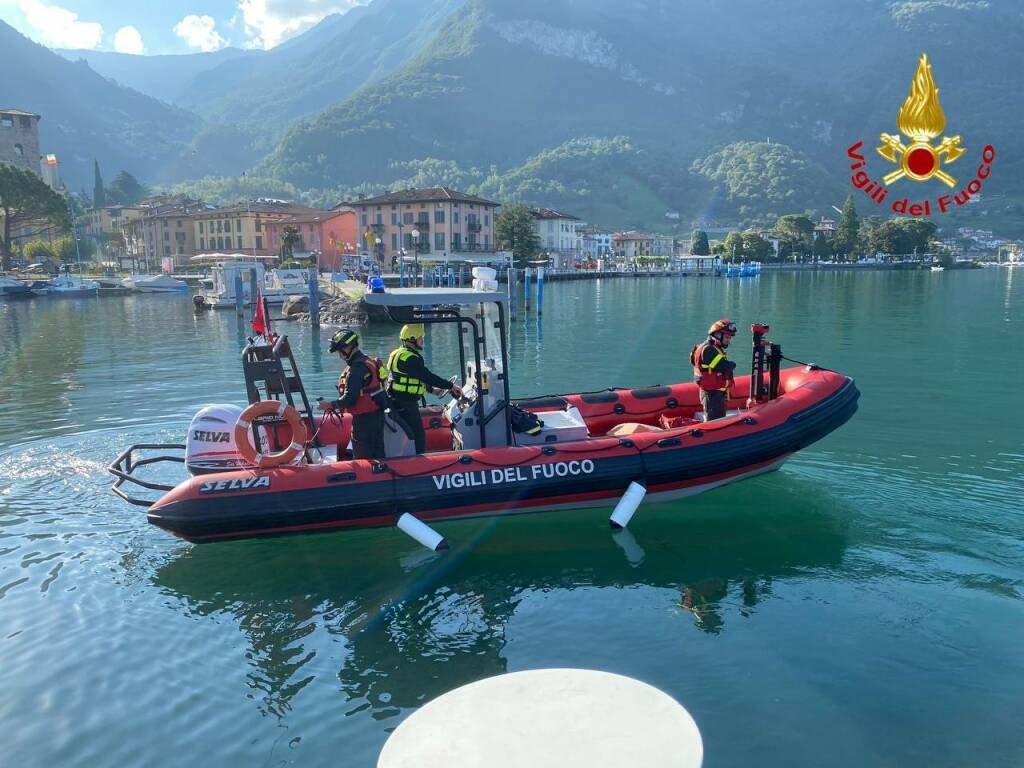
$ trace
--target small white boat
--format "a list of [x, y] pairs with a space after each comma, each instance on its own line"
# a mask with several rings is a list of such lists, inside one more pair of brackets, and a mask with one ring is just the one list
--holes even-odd
[[28, 298], [33, 295], [31, 290], [28, 285], [19, 280], [5, 276], [0, 275], [0, 299], [23, 298]]
[[290, 296], [309, 296], [309, 269], [273, 269], [266, 273], [265, 277], [264, 296], [268, 297], [268, 303], [282, 303]]
[[169, 275], [161, 273], [157, 275], [133, 275], [125, 278], [121, 281], [121, 285], [126, 288], [144, 293], [169, 293], [184, 292], [188, 290], [188, 285], [183, 281], [173, 278]]
[[84, 297], [97, 295], [99, 284], [94, 281], [76, 277], [64, 276], [50, 279], [47, 290], [47, 295], [57, 297]]
[[940, 265], [935, 265], [931, 266], [930, 271], [935, 272], [942, 272], [944, 271], [944, 267]]

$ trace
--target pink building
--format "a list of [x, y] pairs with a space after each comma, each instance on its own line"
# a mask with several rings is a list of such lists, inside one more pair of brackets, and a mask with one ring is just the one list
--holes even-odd
[[340, 270], [343, 255], [353, 256], [357, 253], [356, 214], [352, 208], [337, 208], [330, 211], [306, 213], [273, 221], [265, 221], [263, 225], [267, 240], [267, 246], [271, 254], [278, 254], [283, 244], [283, 232], [286, 227], [294, 227], [300, 239], [291, 247], [294, 254], [318, 252], [321, 269], [335, 271]]

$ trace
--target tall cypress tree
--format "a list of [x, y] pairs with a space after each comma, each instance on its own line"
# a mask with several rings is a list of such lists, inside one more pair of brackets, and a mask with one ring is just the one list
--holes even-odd
[[694, 229], [691, 235], [691, 254], [701, 256], [710, 254], [710, 248], [707, 233], [701, 229]]
[[94, 181], [93, 202], [94, 208], [98, 209], [106, 206], [106, 199], [105, 192], [98, 162], [98, 160], [94, 160]]
[[840, 220], [832, 242], [836, 254], [848, 257], [858, 251], [859, 241], [859, 221], [855, 208], [852, 194], [849, 194], [844, 204]]

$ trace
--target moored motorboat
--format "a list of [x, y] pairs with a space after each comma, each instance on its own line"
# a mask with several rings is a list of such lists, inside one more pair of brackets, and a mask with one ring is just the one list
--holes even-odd
[[11, 277], [0, 275], [0, 299], [31, 298], [33, 294], [30, 288], [26, 283]]
[[60, 297], [71, 298], [96, 296], [100, 285], [94, 281], [78, 277], [62, 276], [48, 281], [46, 294], [53, 297]]
[[[186, 464], [195, 475], [173, 487], [152, 483], [143, 486], [167, 492], [155, 502], [129, 497], [122, 488], [126, 482], [139, 482], [137, 468], [169, 457], [139, 458], [138, 451], [186, 446], [132, 446], [111, 465], [115, 491], [131, 502], [149, 507], [149, 522], [190, 541], [203, 542], [268, 535], [402, 524], [402, 520], [431, 521], [572, 507], [596, 507], [613, 503], [635, 486], [651, 500], [664, 500], [687, 496], [776, 469], [791, 455], [837, 429], [855, 413], [859, 394], [849, 376], [811, 366], [780, 370], [781, 351], [755, 332], [754, 371], [735, 382], [729, 417], [708, 423], [699, 420], [699, 388], [693, 382], [524, 399], [513, 405], [508, 389], [504, 294], [464, 289], [401, 289], [366, 297], [392, 311], [394, 319], [458, 324], [464, 379], [463, 398], [420, 412], [428, 438], [426, 454], [414, 455], [401, 429], [385, 433], [389, 457], [379, 461], [348, 459], [345, 451], [350, 429], [347, 421], [316, 414], [309, 406], [287, 338], [248, 347], [242, 362], [252, 408], [260, 408], [259, 392], [277, 393], [283, 400], [268, 410], [279, 415], [296, 406], [289, 426], [276, 419], [254, 420], [227, 405], [201, 411], [190, 425]], [[291, 445], [288, 465], [254, 467], [252, 456]], [[543, 424], [534, 435], [514, 431], [516, 409], [535, 414]], [[249, 446], [239, 444], [237, 424], [251, 425]], [[317, 437], [313, 442], [292, 439], [302, 431]], [[340, 459], [329, 456], [340, 445]]]
[[174, 278], [169, 275], [161, 273], [157, 275], [132, 275], [123, 279], [120, 284], [125, 288], [143, 293], [179, 293], [188, 291], [188, 285], [183, 281]]

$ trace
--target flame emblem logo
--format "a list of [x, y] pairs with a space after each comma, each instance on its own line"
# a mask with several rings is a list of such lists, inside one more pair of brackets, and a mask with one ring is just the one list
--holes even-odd
[[938, 89], [935, 85], [927, 55], [922, 53], [907, 98], [900, 109], [897, 118], [897, 128], [911, 140], [909, 144], [903, 144], [901, 136], [883, 133], [879, 136], [882, 143], [876, 150], [885, 159], [900, 166], [898, 170], [893, 171], [883, 177], [884, 184], [889, 185], [904, 177], [917, 181], [926, 181], [935, 177], [951, 188], [957, 183], [954, 177], [942, 169], [943, 164], [951, 163], [967, 151], [961, 145], [961, 136], [944, 136], [936, 146], [931, 142], [944, 131], [946, 119], [938, 97]]

